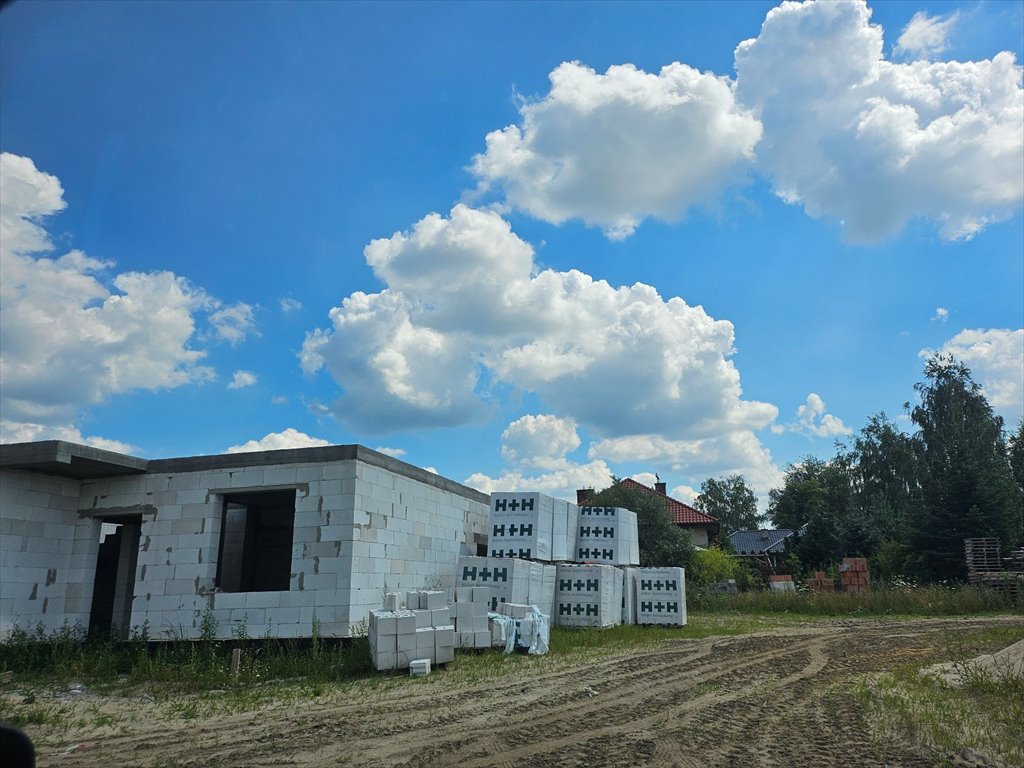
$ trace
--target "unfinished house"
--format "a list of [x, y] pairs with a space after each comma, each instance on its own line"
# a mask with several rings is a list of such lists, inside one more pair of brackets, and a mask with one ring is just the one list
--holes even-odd
[[134, 628], [147, 627], [151, 639], [199, 637], [204, 617], [215, 619], [218, 637], [229, 638], [243, 626], [249, 637], [309, 637], [315, 620], [321, 637], [347, 637], [357, 631], [387, 590], [453, 586], [458, 556], [475, 555], [485, 545], [489, 498], [478, 491], [359, 445], [336, 446], [159, 460], [147, 460], [61, 441], [0, 445], [0, 636], [14, 628], [55, 630], [65, 624], [127, 635]]

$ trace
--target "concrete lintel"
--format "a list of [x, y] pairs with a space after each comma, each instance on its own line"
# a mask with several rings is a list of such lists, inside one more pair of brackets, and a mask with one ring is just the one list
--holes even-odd
[[237, 487], [213, 488], [208, 489], [207, 493], [217, 495], [226, 495], [267, 492], [292, 490], [303, 491], [307, 497], [309, 493], [309, 483], [304, 482], [300, 483], [293, 483]]
[[118, 507], [78, 509], [78, 513], [81, 517], [86, 518], [121, 517], [145, 515], [157, 516], [158, 511], [157, 507], [151, 504], [140, 504]]

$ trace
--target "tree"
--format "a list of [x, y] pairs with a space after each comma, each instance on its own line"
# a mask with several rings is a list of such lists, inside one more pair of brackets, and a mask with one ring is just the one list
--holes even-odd
[[737, 559], [718, 549], [707, 549], [693, 553], [689, 574], [695, 583], [703, 585], [710, 585], [736, 578], [739, 572], [739, 564]]
[[926, 578], [963, 578], [966, 574], [962, 539], [977, 537], [999, 537], [1004, 547], [1013, 547], [1021, 540], [1024, 509], [1021, 489], [1015, 480], [1003, 435], [1003, 421], [993, 411], [967, 367], [949, 357], [935, 356], [928, 361], [924, 372], [927, 380], [914, 386], [922, 401], [910, 414], [918, 428], [922, 454], [922, 503], [913, 508], [909, 522], [911, 542], [921, 560], [921, 574]]
[[1019, 487], [1024, 491], [1024, 417], [1022, 417], [1018, 424], [1017, 430], [1009, 439], [1008, 445], [1009, 453], [1009, 460], [1014, 477]]
[[788, 466], [783, 489], [771, 489], [768, 515], [776, 527], [798, 530], [806, 525], [806, 529], [796, 540], [794, 550], [802, 562], [810, 567], [827, 565], [845, 554], [854, 554], [845, 550], [845, 522], [849, 516], [852, 494], [849, 475], [845, 462], [838, 458], [827, 462], [809, 456], [802, 463]]
[[688, 567], [694, 550], [688, 534], [673, 523], [661, 497], [633, 488], [625, 487], [613, 476], [613, 484], [608, 488], [594, 495], [587, 503], [597, 506], [610, 506], [628, 509], [637, 514], [640, 564], [647, 567], [674, 566]]
[[889, 421], [883, 412], [870, 418], [868, 423], [854, 439], [853, 448], [843, 457], [849, 469], [854, 495], [851, 514], [846, 523], [845, 539], [847, 548], [868, 554], [877, 551], [883, 542], [891, 541], [905, 543], [908, 537], [908, 522], [913, 508], [921, 503], [921, 454], [919, 441], [899, 429]]
[[757, 529], [759, 525], [760, 517], [754, 492], [748, 487], [744, 478], [740, 473], [718, 478], [707, 478], [701, 485], [701, 491], [694, 503], [695, 508], [718, 519], [721, 525], [723, 539], [735, 531]]

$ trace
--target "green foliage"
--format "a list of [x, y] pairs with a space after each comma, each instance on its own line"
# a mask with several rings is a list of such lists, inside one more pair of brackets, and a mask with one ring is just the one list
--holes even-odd
[[998, 536], [1004, 547], [1013, 547], [1021, 540], [1024, 515], [1024, 495], [1014, 479], [1002, 430], [1002, 418], [995, 415], [965, 366], [951, 359], [937, 356], [928, 361], [925, 369], [926, 381], [915, 385], [922, 401], [910, 414], [918, 427], [923, 461], [923, 503], [911, 509], [909, 541], [920, 556], [921, 575], [927, 578], [963, 578], [966, 574], [963, 552], [963, 538]]
[[[367, 637], [355, 637], [348, 641], [326, 641], [318, 636], [311, 642], [299, 640], [249, 640], [242, 630], [233, 641], [216, 641], [216, 623], [211, 618], [205, 622], [204, 636], [197, 641], [176, 640], [154, 643], [148, 641], [146, 626], [133, 632], [133, 640], [123, 643], [112, 637], [86, 637], [83, 629], [65, 627], [47, 634], [41, 627], [31, 634], [16, 627], [0, 640], [0, 669], [13, 671], [20, 679], [45, 679], [64, 683], [85, 680], [95, 683], [111, 684], [122, 679], [131, 684], [158, 683], [170, 689], [184, 691], [243, 688], [270, 680], [298, 678], [314, 682], [348, 680], [369, 675], [373, 672]], [[236, 647], [242, 651], [239, 676], [233, 678], [230, 673], [231, 654]]]
[[874, 581], [891, 583], [908, 579], [915, 570], [913, 552], [909, 547], [901, 542], [890, 539], [882, 542], [873, 556], [869, 558], [869, 569]]
[[797, 529], [808, 526], [801, 536], [787, 542], [787, 548], [798, 557], [803, 570], [823, 569], [845, 556], [869, 556], [877, 576], [889, 580], [909, 577], [927, 581], [962, 580], [966, 575], [962, 544], [965, 538], [998, 537], [1006, 550], [1024, 540], [1024, 419], [1007, 445], [1003, 438], [1001, 418], [995, 415], [966, 367], [950, 358], [935, 357], [927, 362], [924, 381], [915, 386], [922, 402], [910, 412], [918, 431], [911, 435], [900, 430], [882, 413], [870, 418], [849, 447], [840, 446], [840, 452], [828, 462], [812, 457], [788, 468], [783, 487], [770, 490], [769, 517], [777, 527]]
[[885, 540], [906, 541], [908, 534], [908, 522], [914, 508], [921, 504], [921, 481], [922, 459], [919, 441], [899, 429], [889, 421], [883, 412], [870, 418], [868, 423], [854, 439], [852, 450], [843, 457], [849, 469], [854, 495], [850, 518], [846, 526], [845, 541], [847, 551], [865, 554], [876, 551]]
[[847, 465], [839, 458], [826, 462], [809, 456], [801, 463], [788, 467], [783, 488], [770, 490], [769, 516], [776, 527], [798, 530], [806, 525], [803, 535], [793, 537], [791, 546], [803, 563], [812, 568], [824, 566], [848, 553], [844, 536], [852, 505], [852, 489]]
[[1013, 598], [997, 591], [970, 587], [906, 586], [875, 590], [868, 592], [833, 592], [823, 593], [807, 591], [786, 592], [780, 591], [752, 591], [735, 594], [713, 594], [699, 589], [688, 593], [688, 607], [692, 612], [743, 613], [774, 615], [784, 614], [814, 616], [958, 616], [968, 614], [1007, 612], [1019, 612], [1024, 606], [1024, 600]]
[[758, 529], [760, 522], [756, 499], [753, 490], [747, 486], [745, 479], [740, 473], [718, 478], [708, 478], [701, 483], [701, 491], [694, 503], [695, 508], [718, 519], [722, 528], [721, 536], [724, 540], [731, 533], [741, 530]]
[[1010, 436], [1008, 443], [1009, 462], [1015, 479], [1019, 488], [1024, 492], [1024, 417], [1022, 417], [1018, 424], [1016, 432]]
[[596, 506], [610, 506], [628, 509], [636, 513], [638, 520], [638, 534], [641, 566], [650, 567], [677, 566], [688, 567], [694, 550], [688, 534], [673, 523], [660, 497], [637, 489], [624, 486], [613, 477], [613, 482], [610, 487], [594, 495], [589, 503]]
[[718, 549], [713, 548], [696, 551], [692, 554], [688, 575], [691, 580], [699, 585], [711, 585], [723, 581], [736, 578], [739, 571], [739, 564], [735, 558]]

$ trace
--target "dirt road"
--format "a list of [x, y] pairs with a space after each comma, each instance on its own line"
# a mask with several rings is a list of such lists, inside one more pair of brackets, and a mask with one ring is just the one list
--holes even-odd
[[796, 625], [753, 635], [669, 641], [653, 650], [602, 655], [522, 660], [491, 681], [443, 671], [422, 681], [396, 681], [385, 686], [361, 685], [340, 694], [191, 722], [145, 715], [142, 707], [107, 736], [91, 736], [86, 747], [67, 753], [59, 748], [40, 749], [40, 766], [405, 766], [516, 766], [741, 766], [745, 768], [787, 766], [926, 766], [932, 763], [908, 748], [879, 746], [871, 740], [848, 684], [859, 673], [889, 670], [906, 663], [928, 663], [949, 658], [951, 642], [969, 630], [1009, 622], [1024, 628], [1023, 619], [872, 621], [835, 621]]

